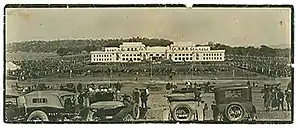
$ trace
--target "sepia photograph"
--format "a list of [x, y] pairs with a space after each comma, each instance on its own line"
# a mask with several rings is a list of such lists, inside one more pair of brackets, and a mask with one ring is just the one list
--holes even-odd
[[134, 6], [91, 7], [80, 5], [56, 5], [52, 7], [28, 5], [23, 6], [13, 5], [6, 5], [4, 12], [4, 61], [5, 65], [4, 74], [4, 88], [3, 119], [5, 123], [133, 123], [260, 123], [289, 124], [293, 123], [294, 101], [294, 69], [292, 65], [294, 60], [293, 47], [293, 5], [248, 6], [218, 5], [200, 5], [189, 8], [183, 7], [153, 5], [148, 7]]

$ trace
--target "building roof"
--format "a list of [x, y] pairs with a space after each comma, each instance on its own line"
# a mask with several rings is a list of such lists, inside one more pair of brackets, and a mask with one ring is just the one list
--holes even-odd
[[18, 66], [15, 64], [11, 62], [6, 62], [6, 70], [15, 70], [20, 69], [20, 66]]
[[146, 46], [141, 42], [123, 42], [122, 45], [119, 46]]
[[195, 46], [195, 44], [191, 42], [174, 42], [174, 43], [170, 45], [172, 46]]
[[167, 47], [153, 46], [155, 47], [147, 47], [147, 50], [145, 51], [152, 52], [165, 52], [167, 49]]

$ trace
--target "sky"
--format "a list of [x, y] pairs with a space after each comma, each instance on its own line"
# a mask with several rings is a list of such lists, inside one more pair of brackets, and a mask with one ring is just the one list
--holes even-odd
[[91, 8], [87, 9], [30, 9], [6, 9], [6, 39], [7, 43], [16, 41], [35, 40], [77, 39], [86, 38], [98, 39], [105, 38], [126, 38], [134, 36], [153, 38], [163, 38], [171, 40], [175, 42], [191, 42], [199, 44], [204, 44], [210, 41], [221, 42], [219, 43], [235, 46], [259, 46], [263, 44], [268, 45], [275, 45], [290, 44], [291, 30], [291, 18], [290, 9], [274, 9], [276, 8], [254, 9], [228, 9], [221, 8], [217, 9], [189, 8], [170, 8], [166, 9], [144, 8], [117, 8], [95, 9]]

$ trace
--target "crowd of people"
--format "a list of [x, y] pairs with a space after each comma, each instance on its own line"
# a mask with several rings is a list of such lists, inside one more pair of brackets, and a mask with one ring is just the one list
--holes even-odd
[[292, 61], [288, 58], [282, 57], [253, 57], [247, 56], [249, 57], [243, 56], [245, 57], [240, 56], [236, 56], [232, 58], [232, 63], [233, 61], [234, 66], [254, 72], [273, 77], [290, 77], [292, 74], [292, 67], [290, 66], [291, 62]]
[[[263, 91], [264, 95], [262, 97], [264, 100], [264, 106], [266, 111], [269, 111], [280, 110], [280, 107], [282, 110], [286, 110], [286, 108], [289, 112], [291, 110], [292, 100], [292, 93], [290, 88], [287, 88], [284, 92], [279, 88], [280, 84], [276, 85], [265, 85]], [[287, 102], [286, 103], [286, 104], [283, 103]], [[284, 106], [285, 105], [287, 106]]]

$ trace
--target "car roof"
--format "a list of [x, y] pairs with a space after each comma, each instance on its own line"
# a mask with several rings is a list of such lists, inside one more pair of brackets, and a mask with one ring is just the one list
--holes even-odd
[[220, 87], [215, 87], [215, 89], [223, 90], [238, 89], [246, 89], [251, 87], [249, 85], [241, 84], [233, 84], [229, 85], [231, 84], [225, 84], [227, 85], [218, 86]]
[[46, 90], [44, 91], [34, 91], [27, 94], [26, 95], [26, 96], [31, 95], [37, 95], [41, 94], [44, 95], [48, 94], [60, 96], [69, 95], [74, 95], [76, 94], [68, 91], [53, 90]]

